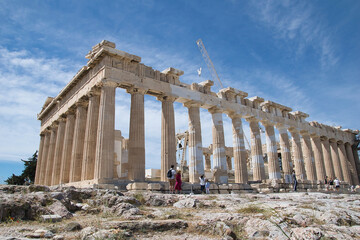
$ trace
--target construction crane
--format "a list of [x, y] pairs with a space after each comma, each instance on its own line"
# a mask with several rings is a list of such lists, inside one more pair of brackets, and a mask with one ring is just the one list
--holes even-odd
[[[213, 64], [202, 41], [201, 39], [198, 39], [196, 42], [199, 49], [202, 55], [205, 62], [206, 63], [215, 84], [219, 86], [217, 87], [222, 90], [223, 86], [221, 82]], [[201, 69], [199, 74], [200, 76], [201, 71]]]

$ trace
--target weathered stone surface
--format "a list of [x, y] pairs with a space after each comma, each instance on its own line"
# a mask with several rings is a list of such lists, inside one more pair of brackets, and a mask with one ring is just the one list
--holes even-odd
[[59, 215], [55, 214], [53, 215], [42, 215], [40, 216], [42, 221], [47, 222], [57, 222], [62, 220], [62, 217]]
[[190, 198], [182, 200], [181, 200], [175, 203], [173, 206], [177, 208], [194, 208], [199, 204], [199, 200]]
[[65, 231], [77, 231], [82, 229], [82, 227], [80, 223], [76, 222], [71, 222], [67, 224], [64, 228]]

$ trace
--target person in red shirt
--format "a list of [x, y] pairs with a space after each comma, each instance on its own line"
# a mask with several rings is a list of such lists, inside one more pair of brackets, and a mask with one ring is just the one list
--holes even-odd
[[182, 171], [178, 170], [175, 176], [176, 183], [175, 184], [175, 189], [176, 193], [180, 193], [182, 189], [181, 188], [182, 183], [181, 176], [181, 172]]

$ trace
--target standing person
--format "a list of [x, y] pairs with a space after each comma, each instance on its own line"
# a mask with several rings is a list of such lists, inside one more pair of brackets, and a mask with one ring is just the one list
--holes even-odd
[[332, 192], [333, 190], [333, 188], [334, 182], [332, 178], [330, 178], [329, 183], [329, 188]]
[[167, 173], [167, 177], [169, 181], [169, 186], [170, 184], [169, 191], [170, 193], [174, 193], [175, 180], [175, 176], [176, 172], [174, 169], [174, 165], [171, 165], [171, 168], [169, 169]]
[[296, 177], [295, 170], [293, 170], [292, 173], [293, 187], [293, 189], [296, 193], [297, 187], [297, 181]]
[[330, 190], [329, 189], [329, 183], [328, 176], [325, 176], [324, 182], [326, 191]]
[[205, 182], [206, 178], [205, 180], [204, 175], [201, 175], [199, 178], [200, 181], [201, 193], [204, 193], [205, 191]]
[[175, 176], [176, 183], [175, 184], [175, 189], [176, 193], [180, 193], [182, 189], [181, 188], [182, 183], [181, 176], [181, 172], [182, 171], [178, 170]]
[[210, 187], [210, 183], [206, 178], [205, 182], [206, 180], [205, 186], [206, 190], [206, 194], [210, 194], [210, 189], [209, 191]]
[[335, 177], [335, 178], [334, 182], [336, 191], [339, 191], [340, 187], [340, 180], [339, 179]]

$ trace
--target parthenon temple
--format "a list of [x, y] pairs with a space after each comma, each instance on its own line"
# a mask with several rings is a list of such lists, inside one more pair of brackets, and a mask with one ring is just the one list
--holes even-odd
[[[128, 189], [154, 186], [145, 177], [145, 155], [144, 94], [151, 95], [161, 102], [161, 172], [159, 181], [152, 183], [160, 185], [168, 182], [166, 174], [171, 165], [177, 165], [174, 102], [182, 103], [188, 111], [189, 124], [188, 133], [188, 184], [195, 186], [199, 181], [199, 176], [208, 171], [212, 172], [212, 185], [222, 189], [244, 189], [264, 185], [273, 185], [284, 186], [291, 183], [291, 174], [294, 169], [301, 188], [308, 189], [319, 189], [324, 183], [325, 176], [339, 179], [344, 187], [350, 185], [359, 185], [360, 167], [358, 152], [358, 138], [359, 130], [344, 129], [306, 120], [309, 115], [300, 111], [294, 111], [289, 107], [258, 97], [248, 97], [248, 93], [229, 87], [220, 90], [216, 93], [212, 91], [213, 82], [209, 80], [198, 83], [187, 84], [180, 81], [183, 71], [170, 67], [161, 72], [141, 63], [140, 57], [116, 49], [114, 43], [105, 40], [93, 47], [86, 57], [88, 61], [56, 97], [47, 99], [38, 117], [41, 123], [39, 153], [36, 171], [35, 184], [49, 185], [71, 185], [79, 187], [117, 185], [123, 183], [132, 184]], [[131, 96], [129, 138], [125, 140], [115, 128], [115, 102], [116, 88], [124, 88]], [[212, 145], [210, 149], [202, 144], [200, 108], [206, 109], [212, 117]], [[232, 124], [233, 143], [226, 149], [224, 137], [223, 117], [230, 117]], [[243, 127], [243, 121], [247, 121], [250, 128], [250, 151], [248, 156], [245, 146]], [[261, 143], [260, 123], [265, 131], [266, 141]], [[230, 182], [228, 173], [233, 158], [233, 178]], [[126, 142], [126, 157], [120, 156]], [[247, 162], [247, 157], [251, 162], [251, 178]], [[277, 131], [279, 142], [275, 141]], [[210, 164], [210, 154], [213, 160]], [[119, 173], [118, 166], [122, 168]]]

